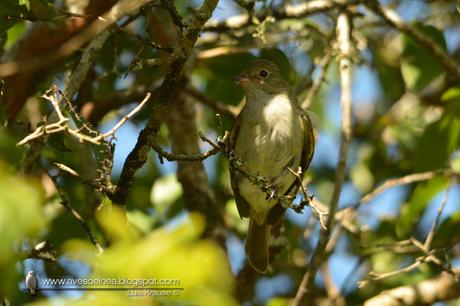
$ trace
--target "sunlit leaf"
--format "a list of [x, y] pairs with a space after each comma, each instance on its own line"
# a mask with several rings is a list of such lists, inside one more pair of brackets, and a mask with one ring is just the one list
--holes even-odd
[[[442, 66], [437, 59], [433, 57], [432, 53], [425, 48], [421, 46], [410, 37], [406, 35], [403, 35], [403, 43], [404, 49], [402, 54], [401, 69], [402, 74], [407, 87], [412, 90], [417, 91], [421, 91], [443, 72], [444, 70]], [[437, 45], [445, 51], [447, 50], [446, 43], [442, 32], [433, 26], [416, 24], [414, 26], [425, 35], [429, 38]]]

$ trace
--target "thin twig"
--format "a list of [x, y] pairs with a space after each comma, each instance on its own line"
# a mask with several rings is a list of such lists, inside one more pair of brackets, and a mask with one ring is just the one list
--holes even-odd
[[213, 148], [203, 153], [190, 154], [170, 153], [164, 150], [161, 146], [156, 143], [155, 142], [152, 146], [152, 147], [157, 153], [160, 159], [160, 163], [163, 163], [163, 158], [167, 159], [169, 161], [202, 161], [206, 159], [211, 156], [215, 155], [221, 151], [217, 148]]
[[459, 175], [453, 171], [449, 169], [439, 169], [437, 170], [424, 172], [407, 175], [402, 177], [388, 180], [374, 190], [363, 196], [361, 200], [355, 207], [356, 209], [363, 204], [367, 203], [374, 199], [377, 196], [386, 190], [393, 187], [410, 184], [416, 182], [429, 180], [436, 177], [440, 176], [444, 176], [449, 177], [447, 176]]
[[333, 1], [333, 0], [315, 0], [293, 5], [288, 5], [283, 8], [272, 8], [267, 10], [263, 10], [252, 18], [249, 14], [237, 15], [222, 21], [214, 21], [208, 22], [204, 28], [205, 31], [225, 32], [231, 30], [236, 30], [244, 28], [247, 26], [252, 25], [254, 20], [264, 20], [269, 16], [271, 16], [278, 20], [293, 18], [300, 18], [334, 9], [353, 5], [357, 5], [366, 1], [366, 0]]
[[218, 113], [226, 115], [232, 118], [236, 118], [240, 110], [241, 109], [237, 106], [223, 104], [223, 103], [210, 98], [202, 93], [196, 89], [192, 87], [187, 87], [182, 90], [186, 93], [191, 96], [204, 105], [209, 107]]
[[450, 187], [451, 181], [450, 179], [449, 182], [444, 194], [443, 198], [439, 207], [437, 213], [435, 220], [432, 225], [431, 229], [426, 238], [425, 242], [423, 246], [425, 250], [429, 250], [435, 233], [440, 221], [441, 216], [443, 212], [448, 199], [448, 195]]
[[[412, 271], [416, 269], [423, 263], [431, 262], [440, 268], [441, 270], [453, 275], [454, 271], [449, 267], [446, 268], [444, 264], [433, 254], [440, 253], [444, 253], [446, 249], [434, 249], [424, 253], [423, 255], [418, 257], [413, 263], [409, 265], [399, 269], [384, 273], [369, 272], [370, 279], [361, 281], [358, 282], [358, 286], [361, 288], [367, 285], [369, 282], [381, 280], [396, 276], [400, 274], [405, 273]], [[421, 247], [423, 248], [423, 244]], [[423, 249], [420, 250], [423, 251]]]
[[[69, 101], [73, 101], [72, 100], [75, 94], [81, 86], [82, 83], [86, 77], [88, 71], [93, 64], [100, 50], [110, 35], [112, 30], [106, 29], [97, 35], [84, 50], [79, 62], [77, 66], [73, 72], [69, 81], [66, 85], [63, 96]], [[56, 112], [60, 109], [55, 107], [55, 108]]]
[[301, 104], [302, 109], [306, 109], [311, 105], [313, 101], [320, 89], [325, 80], [327, 73], [327, 71], [332, 59], [332, 50], [328, 49], [325, 53], [323, 57], [321, 59], [318, 65], [318, 69], [321, 69], [320, 75], [318, 77], [313, 83], [313, 84], [309, 91], [307, 96]]
[[56, 93], [56, 89], [54, 87], [41, 96], [51, 102], [58, 116], [59, 120], [58, 122], [43, 125], [39, 127], [32, 133], [25, 137], [16, 144], [20, 146], [35, 139], [42, 137], [47, 134], [51, 134], [63, 131], [75, 137], [80, 141], [84, 141], [99, 145], [101, 141], [111, 136], [131, 117], [142, 108], [145, 103], [146, 103], [152, 94], [148, 93], [147, 94], [141, 103], [119, 121], [112, 129], [105, 133], [94, 136], [89, 136], [82, 133], [82, 128], [75, 129], [69, 126], [68, 122], [70, 119], [64, 116], [61, 111]]
[[300, 190], [302, 194], [304, 199], [308, 199], [308, 201], [307, 202], [312, 209], [314, 213], [318, 219], [322, 228], [327, 231], [326, 224], [326, 219], [329, 213], [330, 212], [321, 205], [317, 205], [317, 201], [315, 201], [312, 196], [308, 196], [308, 195], [302, 183], [302, 169], [299, 167], [298, 171], [296, 172], [290, 168], [288, 166], [288, 170], [295, 176], [300, 188]]
[[311, 296], [315, 277], [318, 269], [327, 256], [326, 247], [335, 222], [335, 216], [345, 176], [348, 148], [351, 142], [351, 84], [352, 80], [351, 53], [351, 23], [347, 12], [342, 12], [337, 19], [337, 35], [339, 47], [340, 80], [341, 88], [341, 106], [342, 114], [341, 137], [340, 154], [333, 194], [329, 206], [329, 215], [327, 219], [326, 230], [321, 230], [319, 241], [311, 259], [306, 272], [300, 284], [292, 305], [295, 306], [303, 305]]
[[56, 189], [61, 199], [60, 203], [65, 207], [68, 211], [80, 224], [83, 228], [87, 234], [89, 238], [92, 243], [97, 249], [99, 253], [103, 253], [104, 251], [103, 247], [100, 244], [98, 240], [94, 234], [93, 233], [89, 225], [85, 219], [72, 207], [66, 198], [64, 194], [58, 186], [57, 177], [52, 175], [48, 173], [49, 176], [53, 182], [56, 187]]
[[99, 141], [113, 135], [124, 123], [142, 108], [145, 103], [149, 100], [151, 96], [151, 92], [148, 92], [142, 101], [130, 112], [121, 119], [112, 129], [107, 132], [102, 134], [95, 138]]

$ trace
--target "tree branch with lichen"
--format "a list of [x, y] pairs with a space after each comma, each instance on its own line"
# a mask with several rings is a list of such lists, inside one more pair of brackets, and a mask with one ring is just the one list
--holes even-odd
[[154, 96], [154, 106], [150, 117], [146, 125], [140, 133], [136, 144], [134, 148], [130, 153], [125, 161], [115, 193], [111, 196], [111, 200], [115, 203], [124, 206], [133, 183], [135, 174], [140, 167], [146, 162], [148, 154], [155, 143], [159, 129], [169, 110], [170, 103], [174, 92], [178, 87], [183, 68], [186, 61], [190, 55], [202, 29], [207, 20], [211, 17], [212, 13], [217, 6], [218, 0], [205, 0], [201, 6], [197, 9], [189, 21], [185, 23], [185, 28], [176, 46], [173, 47], [172, 59], [170, 63], [162, 84]]
[[332, 196], [329, 207], [329, 213], [326, 224], [326, 228], [320, 232], [320, 238], [306, 271], [300, 284], [292, 305], [297, 306], [302, 305], [307, 301], [311, 299], [316, 273], [327, 256], [326, 248], [335, 223], [335, 215], [341, 193], [343, 183], [345, 178], [346, 164], [348, 153], [348, 149], [351, 142], [351, 84], [352, 80], [351, 51], [351, 21], [346, 10], [338, 16], [336, 29], [339, 48], [338, 56], [340, 71], [341, 96], [340, 100], [342, 113], [341, 132], [341, 139], [339, 157], [336, 174], [336, 179]]

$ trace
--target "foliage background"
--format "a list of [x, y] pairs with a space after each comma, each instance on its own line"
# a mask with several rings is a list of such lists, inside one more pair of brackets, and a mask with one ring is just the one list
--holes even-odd
[[[460, 123], [460, 76], [459, 3], [454, 1], [272, 1], [228, 0], [210, 1], [172, 1], [82, 1], [7, 0], [0, 3], [1, 64], [0, 157], [0, 295], [14, 305], [29, 303], [36, 305], [86, 304], [137, 305], [286, 305], [294, 302], [306, 270], [312, 272], [311, 254], [318, 253], [320, 265], [313, 283], [307, 283], [307, 298], [301, 304], [362, 305], [390, 305], [382, 302], [391, 289], [433, 281], [434, 299], [406, 300], [406, 305], [440, 302], [456, 305], [460, 290], [454, 281], [438, 288], [435, 283], [457, 273], [459, 236], [458, 187]], [[257, 57], [275, 61], [298, 94], [299, 103], [308, 106], [317, 133], [317, 149], [305, 182], [317, 201], [330, 204], [334, 188], [341, 188], [334, 230], [323, 253], [318, 240], [322, 231], [317, 217], [308, 206], [301, 215], [289, 210], [279, 235], [273, 242], [271, 271], [260, 276], [248, 267], [242, 250], [248, 221], [239, 219], [229, 183], [228, 162], [222, 153], [198, 162], [160, 162], [151, 145], [176, 153], [193, 154], [210, 148], [198, 138], [198, 130], [213, 140], [221, 133], [215, 114], [220, 112], [224, 129], [230, 129], [243, 94], [231, 79]], [[33, 268], [41, 278], [129, 277], [134, 278], [179, 278], [185, 291], [178, 298], [128, 298], [125, 292], [42, 291], [36, 300], [24, 294], [23, 277]], [[67, 98], [58, 97], [70, 127], [107, 132], [151, 91], [153, 97], [115, 133], [115, 137], [99, 145], [82, 142], [65, 132], [46, 135], [19, 147], [15, 144], [41, 124], [58, 121], [54, 107], [40, 96], [55, 84]], [[351, 87], [353, 137], [345, 157], [347, 162], [343, 185], [336, 182], [343, 115], [339, 105], [344, 98], [339, 61], [347, 56], [353, 72]], [[346, 15], [352, 27], [350, 32], [351, 54], [344, 54], [336, 36], [338, 15]], [[398, 25], [382, 18], [382, 8], [394, 11], [402, 18]], [[142, 140], [148, 153], [130, 160], [128, 155]], [[78, 178], [58, 169], [57, 162], [76, 170]], [[124, 179], [128, 168], [136, 172], [134, 182]], [[104, 15], [107, 21], [97, 23], [94, 17]], [[113, 5], [119, 5], [121, 13], [113, 14]], [[44, 241], [48, 241], [44, 250], [35, 247]], [[387, 181], [381, 193], [374, 192]]]

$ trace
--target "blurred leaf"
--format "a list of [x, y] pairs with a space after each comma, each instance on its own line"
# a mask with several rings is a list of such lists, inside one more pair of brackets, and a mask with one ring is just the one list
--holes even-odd
[[456, 152], [455, 156], [453, 157], [451, 161], [450, 166], [454, 172], [460, 172], [460, 152]]
[[27, 10], [30, 11], [30, 4], [29, 0], [19, 0], [19, 5], [23, 5], [26, 6]]
[[0, 5], [0, 35], [2, 35], [18, 21], [18, 17], [14, 18], [11, 16], [17, 16], [27, 13], [25, 7], [19, 4], [18, 0], [2, 0], [2, 5]]
[[458, 230], [460, 227], [460, 212], [455, 212], [443, 221], [438, 228], [435, 233], [432, 246], [434, 248], [440, 248], [447, 247], [454, 244], [460, 242], [460, 231]]
[[382, 46], [378, 45], [380, 46], [374, 50], [373, 64], [375, 65], [377, 74], [380, 80], [381, 84], [383, 88], [383, 93], [387, 99], [391, 102], [396, 101], [404, 94], [405, 90], [403, 77], [401, 73], [400, 65], [395, 65], [395, 61], [393, 53], [391, 48], [387, 48], [387, 46]]
[[289, 302], [289, 300], [285, 298], [271, 298], [266, 304], [266, 306], [286, 306], [290, 305]]
[[14, 138], [7, 129], [0, 125], [0, 159], [5, 161], [12, 165], [19, 165], [21, 160], [24, 156], [24, 152], [25, 148], [16, 146], [18, 139]]
[[242, 234], [247, 232], [248, 227], [249, 223], [242, 220], [238, 212], [234, 198], [232, 198], [225, 203], [225, 209], [228, 226], [230, 228], [234, 228], [237, 232]]
[[7, 31], [7, 40], [5, 45], [5, 49], [10, 49], [18, 40], [26, 29], [25, 24], [25, 22], [18, 22]]
[[[65, 305], [153, 305], [157, 305], [157, 302], [163, 305], [218, 305], [229, 306], [238, 305], [231, 296], [234, 282], [225, 253], [216, 245], [209, 241], [200, 241], [199, 238], [204, 229], [204, 219], [199, 215], [191, 214], [189, 219], [173, 228], [161, 228], [140, 239], [118, 244], [112, 244], [100, 255], [93, 258], [91, 264], [93, 273], [90, 277], [103, 279], [116, 280], [123, 279], [132, 283], [131, 287], [144, 287], [167, 288], [174, 287], [183, 288], [177, 295], [161, 297], [162, 296], [133, 298], [127, 296], [126, 292], [93, 292], [89, 291], [81, 298], [65, 301]], [[87, 243], [79, 244], [75, 241], [67, 246], [67, 250], [83, 254], [87, 252]], [[114, 284], [113, 287], [128, 287], [124, 284]], [[44, 305], [51, 305], [52, 301], [50, 301]]]
[[371, 256], [373, 271], [377, 273], [385, 273], [396, 269], [400, 263], [400, 261], [399, 261], [394, 253], [390, 251], [382, 250], [382, 251], [374, 253], [372, 257]]
[[411, 231], [415, 225], [419, 222], [420, 218], [423, 214], [428, 204], [434, 196], [447, 187], [448, 179], [444, 177], [440, 177], [427, 181], [418, 183], [411, 196], [408, 202], [401, 207], [401, 212], [396, 225], [397, 234], [401, 238], [408, 238], [407, 236], [412, 234]]
[[151, 202], [157, 211], [159, 215], [164, 217], [170, 207], [181, 198], [183, 193], [181, 184], [178, 182], [176, 174], [171, 174], [159, 178], [156, 180], [151, 190], [150, 199]]
[[127, 222], [125, 210], [116, 205], [113, 205], [111, 201], [105, 196], [100, 207], [96, 213], [96, 219], [100, 224], [109, 240], [114, 243], [126, 243], [134, 239], [140, 235], [133, 227], [129, 226]]
[[216, 76], [222, 78], [227, 79], [233, 82], [232, 78], [235, 76], [240, 74], [255, 58], [252, 54], [248, 53], [241, 53], [237, 54], [231, 54], [223, 56], [214, 57], [210, 59], [206, 60], [206, 65], [213, 75], [210, 75], [211, 79]]
[[450, 88], [444, 92], [441, 98], [442, 101], [447, 101], [460, 98], [460, 87], [454, 87]]
[[17, 250], [22, 247], [22, 241], [30, 241], [27, 239], [38, 237], [43, 233], [47, 224], [47, 220], [43, 212], [42, 206], [44, 202], [44, 193], [38, 181], [13, 174], [6, 163], [0, 160], [0, 248], [0, 266], [1, 276], [0, 281], [2, 292], [11, 294], [14, 289], [17, 285], [19, 275], [17, 265]]
[[[443, 67], [439, 63], [428, 50], [417, 43], [410, 37], [406, 35], [403, 35], [403, 45], [404, 49], [402, 54], [401, 69], [402, 74], [407, 87], [412, 90], [418, 92], [422, 90], [444, 71]], [[442, 49], [447, 52], [446, 43], [442, 32], [433, 26], [416, 24], [414, 26]]]
[[460, 115], [460, 87], [452, 87], [445, 91], [442, 96], [441, 99], [444, 103], [445, 106], [446, 112], [455, 115]]
[[14, 26], [16, 22], [21, 21], [25, 19], [32, 20], [41, 19], [45, 19], [56, 16], [56, 11], [54, 7], [51, 3], [46, 0], [2, 0], [2, 4], [0, 6], [0, 36], [4, 33], [13, 26]]
[[150, 216], [146, 214], [139, 210], [130, 210], [132, 211], [127, 211], [127, 215], [129, 223], [134, 226], [140, 231], [145, 234], [146, 233], [150, 230], [154, 221], [154, 219]]
[[379, 221], [380, 221], [376, 229], [372, 231], [369, 230], [363, 231], [362, 240], [362, 245], [369, 249], [372, 254], [373, 247], [379, 244], [384, 244], [393, 243], [397, 240], [396, 235], [396, 217], [382, 216]]
[[[46, 0], [30, 0], [30, 4], [29, 9], [31, 14], [30, 18], [46, 19], [49, 18], [53, 17], [57, 15], [57, 12], [55, 8], [51, 2]], [[25, 1], [29, 2], [29, 0], [22, 0], [20, 1]]]
[[458, 147], [460, 136], [460, 119], [451, 115], [445, 115], [438, 120], [432, 123], [426, 128], [424, 133], [418, 140], [413, 153], [413, 164], [416, 171], [426, 171], [446, 167], [451, 153]]
[[373, 150], [371, 146], [362, 145], [359, 149], [357, 155], [357, 161], [351, 169], [350, 177], [353, 183], [359, 191], [363, 194], [370, 191], [374, 184], [374, 174], [370, 171], [368, 163], [373, 154]]

